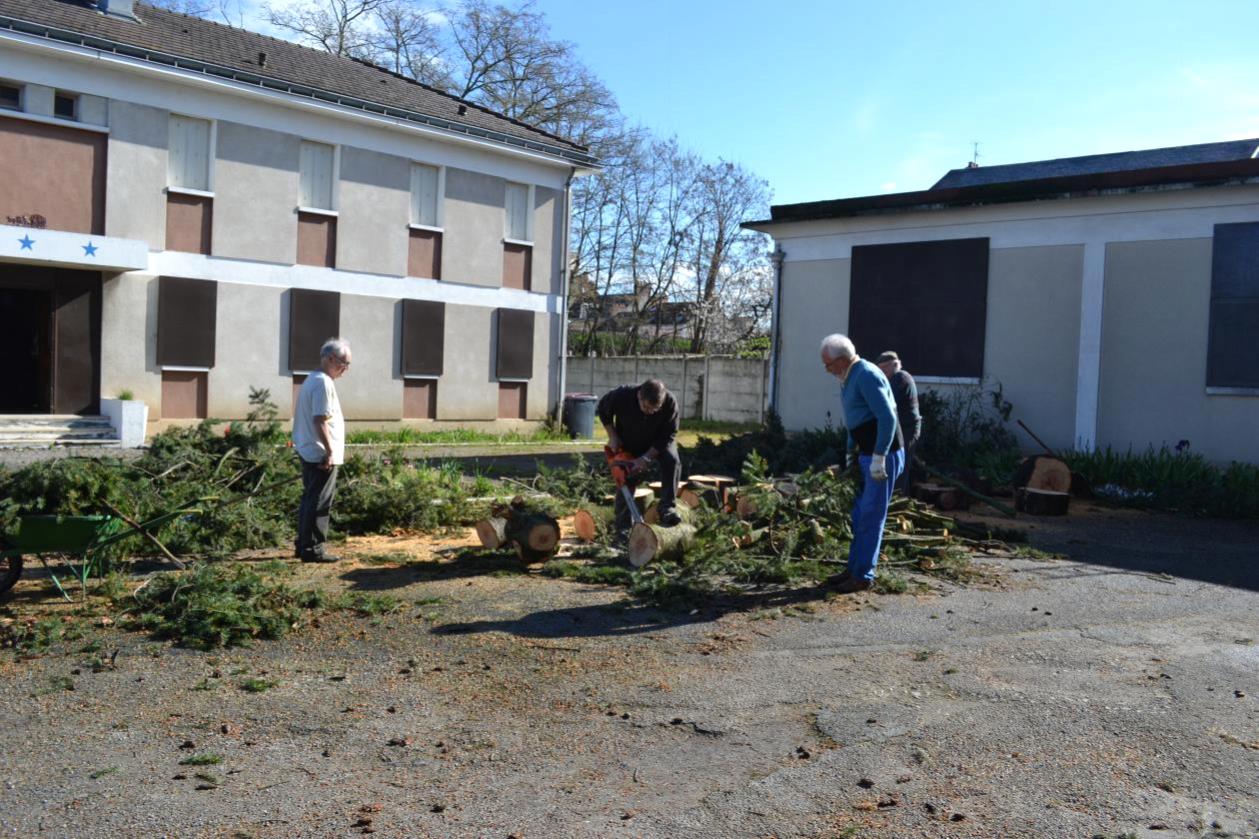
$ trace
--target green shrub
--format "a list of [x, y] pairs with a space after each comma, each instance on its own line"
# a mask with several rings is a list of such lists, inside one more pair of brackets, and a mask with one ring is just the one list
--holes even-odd
[[1259, 518], [1259, 465], [1234, 462], [1221, 469], [1183, 445], [1177, 449], [1164, 446], [1137, 454], [1131, 451], [1121, 454], [1108, 447], [1104, 449], [1070, 452], [1063, 454], [1072, 469], [1086, 478], [1099, 498], [1120, 505], [1185, 512], [1189, 514], [1239, 518]]
[[919, 408], [924, 421], [922, 437], [916, 455], [935, 468], [957, 467], [971, 469], [997, 484], [1005, 484], [1011, 480], [1022, 456], [1017, 439], [1007, 425], [1014, 406], [1005, 398], [1001, 384], [997, 384], [987, 389], [982, 386], [961, 386], [944, 391], [926, 390], [919, 393]]

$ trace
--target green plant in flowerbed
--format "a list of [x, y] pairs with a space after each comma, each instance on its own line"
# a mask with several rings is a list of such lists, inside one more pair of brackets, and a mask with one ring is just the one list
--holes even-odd
[[1015, 436], [1008, 425], [1014, 405], [1005, 397], [1002, 385], [998, 382], [990, 385], [952, 387], [946, 390], [924, 390], [919, 393], [919, 407], [923, 420], [923, 436], [915, 454], [928, 464], [940, 469], [955, 468], [969, 469], [995, 484], [1009, 484], [1023, 456]]
[[1188, 440], [1175, 447], [1148, 448], [1144, 453], [1118, 453], [1109, 447], [1092, 451], [1076, 451], [1063, 453], [1072, 471], [1082, 474], [1101, 500], [1119, 505], [1176, 511], [1196, 515], [1242, 518], [1259, 518], [1259, 465], [1235, 462], [1225, 467], [1216, 466], [1189, 449]]

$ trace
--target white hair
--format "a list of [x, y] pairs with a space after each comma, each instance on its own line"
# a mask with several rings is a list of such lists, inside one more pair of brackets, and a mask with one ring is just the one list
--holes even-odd
[[320, 354], [321, 359], [326, 359], [330, 358], [340, 361], [344, 361], [350, 350], [348, 342], [340, 338], [330, 338], [321, 345]]
[[855, 346], [847, 336], [839, 333], [834, 333], [825, 337], [821, 342], [820, 349], [822, 356], [830, 360], [839, 359], [851, 359], [857, 356]]

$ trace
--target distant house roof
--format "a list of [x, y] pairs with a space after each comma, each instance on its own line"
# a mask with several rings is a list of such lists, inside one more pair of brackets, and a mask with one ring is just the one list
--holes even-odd
[[779, 223], [958, 208], [963, 207], [1119, 193], [1243, 183], [1259, 183], [1259, 139], [1102, 155], [991, 167], [952, 170], [929, 190], [772, 206], [769, 220], [747, 222], [742, 226], [757, 229]]
[[0, 33], [7, 31], [91, 48], [306, 97], [523, 148], [582, 164], [596, 164], [587, 148], [368, 63], [331, 54], [226, 25], [138, 3], [134, 7], [138, 21], [102, 14], [90, 0], [0, 0]]
[[1059, 177], [1091, 175], [1197, 164], [1226, 162], [1254, 158], [1259, 150], [1259, 138], [1137, 151], [1102, 154], [996, 166], [980, 166], [951, 170], [933, 186], [932, 190], [1024, 181], [1033, 181]]

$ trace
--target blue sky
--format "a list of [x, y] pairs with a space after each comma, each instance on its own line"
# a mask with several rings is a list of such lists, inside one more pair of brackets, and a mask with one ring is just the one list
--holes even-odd
[[978, 140], [981, 165], [1259, 136], [1259, 3], [1255, 0], [1034, 2], [863, 2], [711, 0], [636, 0], [630, 3], [536, 0], [556, 36], [576, 43], [582, 58], [616, 94], [626, 115], [706, 156], [737, 161], [769, 181], [777, 204], [927, 188], [948, 169], [966, 165]]

